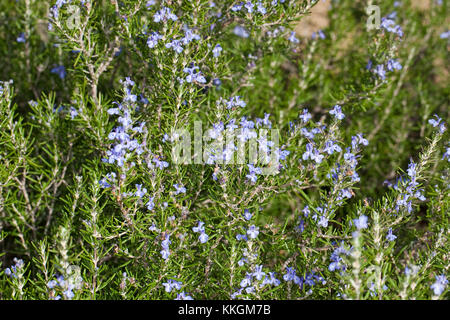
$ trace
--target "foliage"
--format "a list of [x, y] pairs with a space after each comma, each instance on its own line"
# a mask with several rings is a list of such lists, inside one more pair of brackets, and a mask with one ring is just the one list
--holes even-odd
[[[449, 169], [450, 147], [446, 128], [449, 117], [448, 58], [447, 1], [432, 1], [429, 9], [419, 10], [409, 1], [381, 1], [381, 26], [368, 31], [366, 7], [374, 1], [334, 0], [327, 14], [330, 26], [302, 39], [292, 30], [308, 16], [318, 0], [207, 1], [79, 0], [5, 0], [0, 3], [0, 187], [0, 299], [444, 299], [448, 298]], [[241, 150], [251, 158], [232, 162]], [[238, 137], [231, 142], [224, 137], [234, 132]], [[181, 160], [176, 154], [183, 147]], [[200, 124], [200, 139], [195, 139]]]

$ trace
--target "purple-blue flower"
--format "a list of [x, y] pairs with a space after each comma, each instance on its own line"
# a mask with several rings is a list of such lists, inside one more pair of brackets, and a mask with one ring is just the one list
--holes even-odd
[[221, 44], [217, 44], [212, 51], [213, 52], [213, 56], [215, 57], [219, 57], [221, 53], [222, 49], [223, 50], [221, 46], [219, 45]]
[[395, 59], [389, 59], [387, 63], [387, 68], [389, 71], [400, 70], [402, 69], [402, 65]]
[[250, 220], [252, 217], [252, 215], [248, 209], [245, 209], [244, 212], [244, 217], [246, 220]]
[[186, 82], [190, 83], [195, 81], [201, 83], [206, 83], [206, 79], [205, 78], [201, 72], [198, 67], [194, 66], [190, 68], [188, 67], [184, 68], [183, 71], [184, 72], [188, 74], [185, 79], [187, 81]]
[[54, 67], [51, 71], [51, 73], [57, 74], [61, 79], [63, 79], [65, 78], [67, 73], [65, 67], [62, 65]]
[[435, 295], [440, 296], [445, 290], [447, 286], [448, 282], [445, 275], [439, 275], [435, 276], [436, 281], [430, 286], [430, 287], [433, 291]]
[[250, 239], [254, 239], [257, 238], [257, 237], [259, 233], [259, 228], [254, 225], [252, 225], [248, 228], [247, 232], [247, 236], [248, 235]]
[[353, 221], [355, 225], [358, 230], [362, 229], [366, 229], [368, 226], [368, 217], [364, 215], [362, 215], [356, 219], [353, 220]]
[[341, 107], [340, 105], [335, 105], [331, 111], [328, 112], [333, 115], [334, 115], [335, 118], [339, 120], [341, 120], [345, 118], [345, 116], [342, 112]]
[[303, 109], [303, 112], [299, 117], [302, 121], [304, 123], [308, 122], [312, 117], [313, 116], [309, 113], [308, 109]]
[[175, 184], [172, 186], [174, 186], [176, 190], [175, 194], [178, 195], [180, 193], [186, 193], [186, 189], [183, 185], [179, 184]]
[[392, 228], [389, 228], [386, 238], [389, 242], [390, 242], [394, 241], [397, 237], [397, 236], [393, 234]]
[[298, 38], [296, 37], [296, 33], [293, 31], [292, 31], [288, 39], [291, 42], [296, 44], [300, 42]]
[[384, 67], [384, 65], [380, 64], [381, 65], [377, 65], [374, 71], [374, 73], [380, 77], [382, 81], [386, 79], [386, 71]]
[[149, 48], [154, 48], [157, 44], [159, 40], [163, 38], [163, 37], [156, 32], [152, 32], [150, 36], [147, 41], [147, 44]]
[[17, 38], [16, 41], [20, 43], [25, 43], [26, 41], [25, 33], [23, 32], [21, 32]]
[[205, 228], [204, 230], [204, 222], [200, 221], [199, 220], [198, 225], [197, 227], [193, 227], [192, 230], [197, 233], [199, 232], [202, 233], [200, 232], [204, 232]]
[[236, 35], [243, 38], [248, 38], [249, 36], [249, 35], [248, 31], [244, 28], [240, 26], [236, 26], [233, 31], [235, 35]]

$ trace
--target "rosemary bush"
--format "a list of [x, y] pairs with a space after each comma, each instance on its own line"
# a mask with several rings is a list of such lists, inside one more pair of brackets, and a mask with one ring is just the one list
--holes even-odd
[[449, 172], [450, 150], [447, 126], [449, 117], [448, 56], [449, 40], [447, 2], [431, 0], [426, 8], [418, 8], [415, 1], [326, 1], [328, 26], [304, 36], [294, 31], [311, 27], [301, 23], [320, 2], [312, 0], [191, 1], [97, 0], [1, 0], [0, 9], [0, 299], [447, 299], [448, 295], [449, 243]]

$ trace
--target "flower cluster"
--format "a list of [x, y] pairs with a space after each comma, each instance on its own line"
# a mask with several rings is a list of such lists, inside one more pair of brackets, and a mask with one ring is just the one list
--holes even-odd
[[63, 297], [65, 299], [70, 300], [74, 298], [76, 294], [72, 291], [81, 289], [82, 283], [81, 277], [70, 277], [66, 279], [61, 275], [55, 278], [57, 279], [50, 280], [47, 284], [48, 289], [57, 290], [61, 291], [63, 296], [59, 295], [54, 296], [52, 295], [54, 300], [59, 300]]
[[382, 18], [380, 27], [388, 32], [395, 34], [399, 37], [403, 37], [403, 31], [400, 25], [395, 24], [396, 13], [395, 11], [393, 12], [387, 16]]
[[398, 59], [389, 59], [386, 64], [379, 64], [374, 67], [373, 68], [372, 62], [370, 59], [366, 68], [371, 71], [382, 80], [384, 81], [386, 78], [387, 72], [392, 72], [396, 70], [400, 70], [402, 69], [402, 65], [396, 60]]
[[187, 67], [183, 69], [183, 72], [187, 74], [187, 76], [183, 79], [179, 78], [179, 81], [181, 84], [185, 82], [190, 83], [196, 82], [202, 84], [206, 83], [206, 79], [202, 73], [199, 69], [199, 67], [195, 66], [192, 65], [191, 67]]
[[[177, 291], [181, 290], [182, 286], [182, 282], [176, 280], [170, 279], [166, 282], [161, 284], [164, 286], [165, 290], [165, 292], [169, 293], [173, 291], [171, 290], [177, 290]], [[193, 300], [193, 299], [190, 295], [186, 294], [184, 291], [182, 292], [177, 293], [177, 298], [176, 296], [175, 300]]]
[[429, 287], [433, 290], [434, 295], [438, 296], [442, 294], [445, 290], [447, 286], [448, 282], [445, 275], [438, 275], [435, 277], [436, 281]]
[[279, 286], [281, 282], [276, 277], [276, 272], [263, 272], [263, 265], [255, 265], [253, 272], [246, 272], [244, 279], [240, 283], [240, 288], [235, 292], [231, 294], [231, 299], [235, 299], [244, 295], [245, 294], [255, 294], [257, 291], [261, 291], [264, 287], [269, 286], [275, 286], [275, 287]]
[[[126, 80], [122, 82], [124, 91], [126, 95], [122, 103], [116, 103], [117, 107], [111, 108], [107, 111], [109, 115], [119, 115], [118, 121], [121, 125], [113, 129], [108, 135], [108, 139], [116, 142], [111, 149], [107, 151], [107, 158], [103, 158], [102, 161], [122, 167], [126, 164], [128, 159], [131, 158], [133, 152], [138, 155], [143, 153], [142, 145], [132, 136], [136, 133], [143, 133], [145, 122], [135, 124], [135, 122], [132, 118], [133, 111], [136, 111], [137, 105], [135, 104], [137, 100], [137, 96], [131, 93], [131, 88], [135, 83], [130, 78], [126, 78]], [[130, 165], [133, 166], [135, 162], [131, 162]]]
[[346, 256], [350, 256], [351, 252], [351, 249], [346, 249], [343, 242], [341, 242], [341, 245], [334, 250], [330, 257], [331, 263], [330, 263], [328, 268], [330, 271], [334, 271], [338, 270], [345, 271], [347, 268], [345, 261], [342, 257], [342, 255]]
[[317, 281], [321, 283], [322, 284], [326, 284], [326, 282], [324, 278], [313, 271], [309, 273], [308, 274], [307, 272], [305, 276], [298, 276], [295, 269], [291, 267], [286, 267], [285, 273], [283, 276], [283, 280], [287, 282], [292, 282], [297, 285], [299, 286], [300, 290], [303, 290], [304, 285], [310, 286], [311, 287], [315, 285]]
[[21, 270], [24, 266], [24, 261], [15, 257], [13, 260], [15, 264], [10, 267], [5, 269], [5, 273], [7, 276], [15, 278], [17, 275], [16, 273]]
[[169, 247], [172, 242], [171, 242], [170, 238], [170, 234], [167, 234], [165, 237], [165, 239], [161, 241], [162, 250], [160, 252], [161, 255], [164, 260], [167, 260], [171, 254], [170, 249]]
[[[1, 4], [7, 22], [0, 24], [0, 49], [5, 62], [0, 69], [0, 79], [16, 79], [15, 83], [0, 81], [0, 265], [0, 297], [7, 299], [194, 299], [328, 299], [332, 297], [351, 299], [445, 299], [448, 291], [447, 263], [450, 145], [448, 141], [445, 74], [440, 67], [447, 51], [450, 31], [439, 23], [446, 19], [443, 1], [434, 1], [432, 9], [417, 12], [404, 1], [383, 1], [383, 11], [391, 4], [396, 11], [384, 17], [375, 32], [360, 32], [370, 20], [347, 12], [361, 12], [351, 1], [263, 0], [181, 1], [115, 1], [54, 0], [49, 4], [44, 1], [7, 1]], [[303, 33], [310, 14], [315, 22], [319, 14], [326, 23]], [[39, 21], [49, 21], [48, 30], [41, 30]], [[396, 180], [385, 189], [383, 179]], [[398, 166], [409, 163], [403, 172]]]
[[197, 233], [200, 233], [199, 240], [202, 243], [206, 243], [210, 237], [206, 234], [204, 226], [204, 222], [199, 221], [197, 227], [193, 227], [192, 230]]
[[435, 114], [435, 116], [434, 114], [435, 119], [429, 119], [428, 122], [434, 127], [438, 127], [440, 133], [443, 134], [446, 130], [445, 122], [443, 121], [442, 120], [439, 116]]

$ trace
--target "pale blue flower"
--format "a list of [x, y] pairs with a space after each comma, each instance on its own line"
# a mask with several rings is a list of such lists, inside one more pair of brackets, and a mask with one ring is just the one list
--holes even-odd
[[342, 112], [341, 107], [340, 105], [335, 105], [332, 110], [329, 111], [330, 114], [334, 115], [335, 118], [339, 120], [341, 120], [345, 118], [345, 116]]
[[435, 276], [436, 281], [429, 287], [433, 290], [434, 294], [435, 295], [440, 296], [445, 290], [447, 286], [448, 282], [445, 275], [439, 275]]
[[355, 225], [358, 230], [362, 229], [366, 229], [368, 226], [368, 217], [364, 215], [362, 215], [356, 219], [353, 220], [353, 221]]
[[257, 237], [259, 233], [259, 228], [254, 225], [251, 225], [247, 231], [247, 235], [248, 235], [250, 239], [254, 239], [257, 238]]
[[217, 44], [212, 51], [213, 52], [213, 56], [215, 57], [219, 57], [221, 53], [222, 49], [223, 48], [219, 45], [221, 44]]

